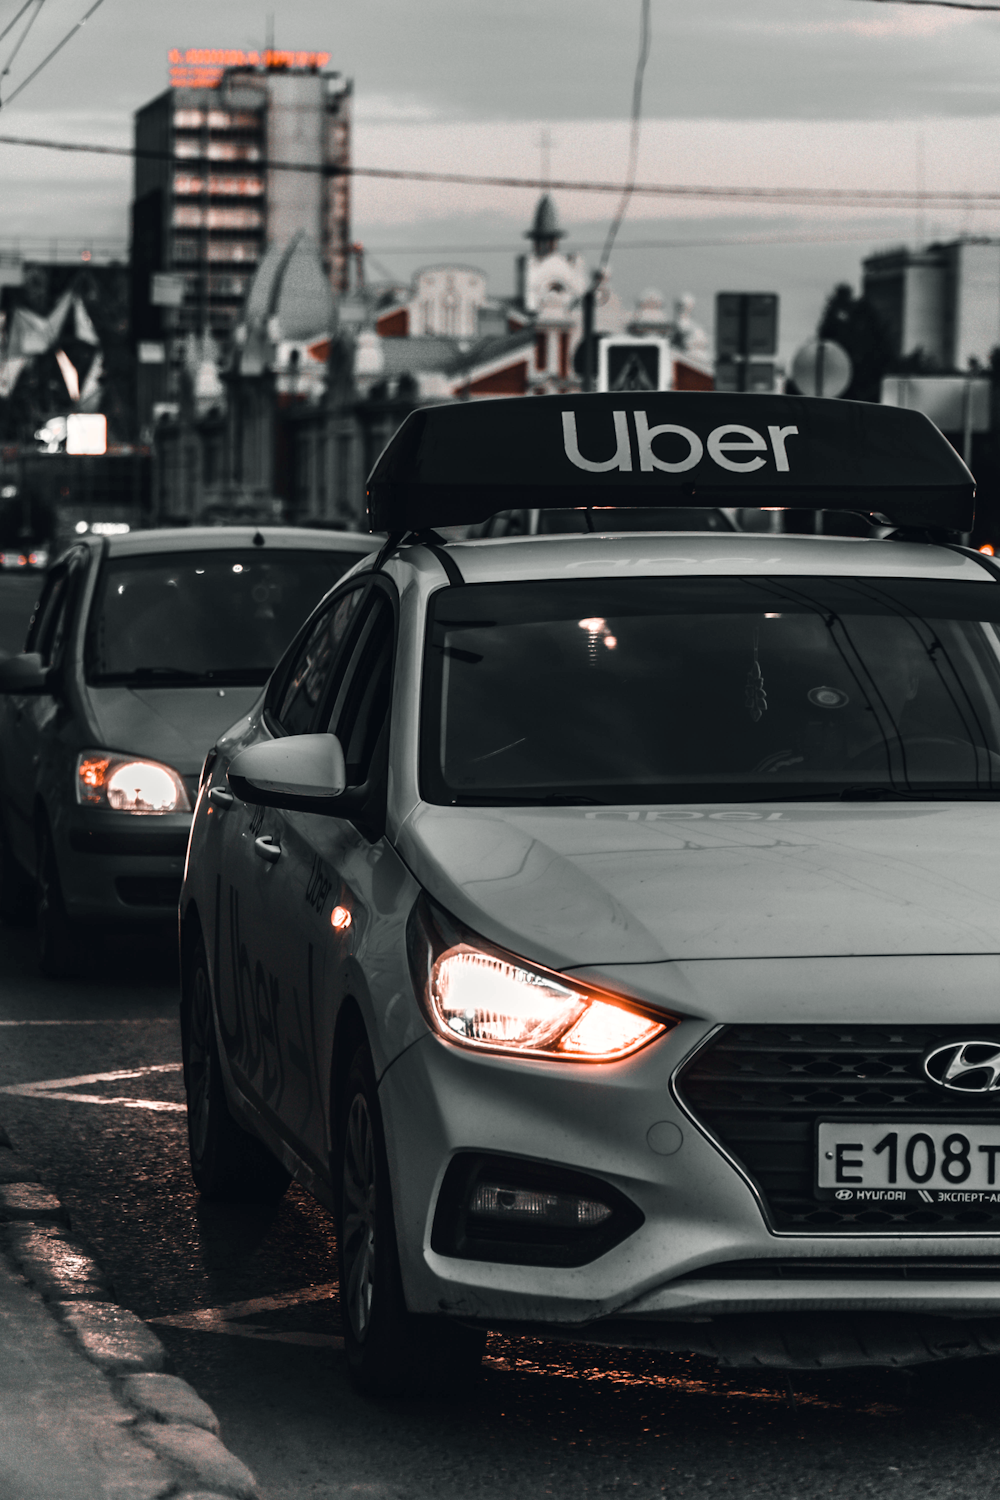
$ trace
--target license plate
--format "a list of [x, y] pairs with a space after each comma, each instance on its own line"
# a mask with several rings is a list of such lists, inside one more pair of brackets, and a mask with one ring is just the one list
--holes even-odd
[[848, 1202], [894, 1203], [1000, 1203], [1000, 1124], [849, 1122], [819, 1122], [817, 1129], [817, 1196]]

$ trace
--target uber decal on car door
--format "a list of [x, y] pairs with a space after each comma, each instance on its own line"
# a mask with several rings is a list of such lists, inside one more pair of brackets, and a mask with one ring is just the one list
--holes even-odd
[[[302, 1106], [289, 1103], [294, 1098], [311, 1107], [317, 1089], [314, 1039], [309, 1025], [310, 995], [315, 993], [315, 937], [306, 918], [305, 888], [310, 882], [311, 852], [299, 824], [328, 821], [238, 802], [226, 816], [226, 839], [238, 841], [223, 865], [233, 875], [221, 898], [223, 902], [218, 988], [225, 1047], [244, 1088], [267, 1113], [272, 1123], [287, 1134], [302, 1116]], [[314, 621], [292, 657], [288, 671], [272, 684], [268, 711], [274, 732], [289, 734], [313, 733], [329, 717], [329, 704], [344, 671], [356, 633], [358, 615], [368, 580], [338, 595]]]
[[349, 787], [369, 787], [370, 793], [351, 820], [310, 813], [264, 810], [263, 825], [280, 848], [280, 856], [261, 870], [255, 883], [264, 973], [254, 977], [263, 1053], [262, 1093], [307, 1163], [325, 1173], [330, 1148], [329, 1065], [339, 1002], [365, 980], [359, 969], [369, 934], [373, 882], [384, 881], [387, 863], [399, 862], [383, 838], [385, 771], [395, 612], [382, 588], [373, 588], [345, 657], [335, 671], [316, 731], [337, 733], [343, 746]]

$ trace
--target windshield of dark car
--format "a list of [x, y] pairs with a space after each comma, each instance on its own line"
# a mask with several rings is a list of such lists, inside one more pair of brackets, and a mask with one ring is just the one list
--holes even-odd
[[92, 683], [139, 682], [164, 685], [188, 682], [230, 685], [263, 683], [302, 622], [348, 567], [359, 561], [357, 552], [241, 548], [113, 557], [104, 566], [89, 616], [86, 652], [87, 679]]
[[442, 589], [431, 600], [423, 703], [422, 794], [432, 802], [762, 800], [768, 797], [1000, 793], [1000, 590], [988, 583], [909, 579], [748, 576], [516, 582]]

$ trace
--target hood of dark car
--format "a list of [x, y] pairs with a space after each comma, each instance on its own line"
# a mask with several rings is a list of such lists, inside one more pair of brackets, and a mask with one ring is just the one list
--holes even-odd
[[208, 750], [230, 725], [247, 713], [261, 693], [260, 686], [219, 688], [200, 686], [140, 687], [111, 686], [86, 689], [100, 736], [98, 748], [123, 751], [164, 762], [185, 776], [199, 773]]

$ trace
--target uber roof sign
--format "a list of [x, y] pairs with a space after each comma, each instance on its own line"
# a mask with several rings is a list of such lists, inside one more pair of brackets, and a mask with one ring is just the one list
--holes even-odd
[[973, 477], [949, 442], [923, 414], [911, 409], [803, 397], [683, 392], [644, 392], [500, 399], [423, 408], [409, 415], [377, 461], [367, 485], [371, 530], [401, 531], [480, 521], [506, 507], [781, 506], [851, 510], [881, 515], [896, 525], [959, 531], [971, 530], [975, 489]]

